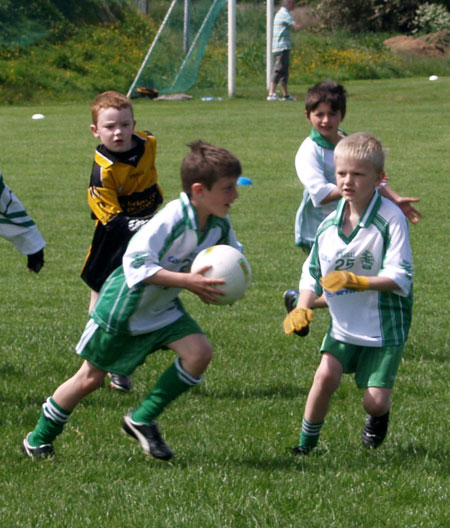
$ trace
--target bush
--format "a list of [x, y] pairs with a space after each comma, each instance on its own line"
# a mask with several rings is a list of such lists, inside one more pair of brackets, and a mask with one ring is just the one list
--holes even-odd
[[443, 5], [426, 2], [417, 9], [413, 22], [413, 33], [430, 33], [450, 29], [450, 13]]
[[411, 29], [416, 10], [420, 4], [420, 0], [320, 0], [316, 5], [314, 9], [316, 15], [322, 27], [334, 30], [341, 29], [356, 32], [385, 31], [388, 32], [396, 31], [405, 32]]

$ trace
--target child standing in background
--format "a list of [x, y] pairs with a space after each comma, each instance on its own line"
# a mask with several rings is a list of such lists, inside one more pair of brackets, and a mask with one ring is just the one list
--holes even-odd
[[[132, 104], [128, 98], [114, 90], [100, 94], [91, 106], [92, 119], [91, 130], [94, 136], [102, 141], [96, 149], [88, 194], [88, 200], [96, 225], [93, 239], [80, 276], [91, 288], [89, 314], [93, 310], [100, 290], [109, 275], [120, 265], [128, 243], [132, 236], [143, 223], [153, 216], [163, 200], [163, 193], [157, 181], [158, 177], [155, 165], [156, 149], [156, 138], [150, 133], [136, 132]], [[127, 377], [111, 374], [111, 388], [127, 391], [131, 388], [131, 380]]]

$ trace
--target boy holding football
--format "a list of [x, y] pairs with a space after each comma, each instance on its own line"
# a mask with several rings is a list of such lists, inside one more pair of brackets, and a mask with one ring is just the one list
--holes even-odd
[[334, 151], [337, 188], [342, 197], [336, 208], [320, 225], [311, 251], [303, 266], [300, 282], [300, 293], [297, 305], [285, 318], [283, 325], [286, 334], [305, 329], [313, 319], [313, 303], [324, 291], [332, 321], [321, 347], [322, 357], [306, 402], [299, 445], [293, 449], [295, 454], [307, 455], [317, 444], [332, 395], [338, 387], [343, 373], [354, 373], [358, 387], [365, 389], [363, 403], [367, 416], [362, 433], [363, 446], [375, 449], [382, 443], [387, 433], [392, 389], [410, 326], [412, 311], [412, 259], [406, 218], [393, 202], [380, 196], [378, 188], [384, 177], [384, 152], [378, 140], [366, 133], [357, 133], [341, 139]]
[[[97, 96], [91, 107], [92, 120], [91, 131], [95, 138], [100, 139], [101, 144], [96, 148], [88, 193], [88, 202], [96, 223], [93, 239], [80, 276], [91, 289], [89, 314], [97, 301], [99, 291], [109, 275], [120, 265], [128, 243], [135, 231], [156, 212], [163, 200], [162, 191], [157, 181], [157, 171], [155, 166], [156, 148], [156, 139], [150, 132], [139, 132], [135, 130], [135, 123], [131, 101], [119, 92], [107, 91]], [[131, 378], [110, 373], [110, 387], [125, 391], [131, 388]]]
[[22, 447], [27, 457], [36, 458], [54, 455], [53, 441], [62, 431], [74, 408], [84, 397], [102, 386], [107, 372], [128, 376], [145, 361], [146, 356], [162, 348], [169, 348], [177, 355], [176, 360], [160, 377], [155, 386], [138, 408], [123, 418], [123, 430], [137, 440], [146, 453], [160, 459], [168, 460], [174, 455], [163, 439], [154, 420], [160, 415], [168, 404], [187, 390], [199, 384], [212, 356], [212, 347], [199, 326], [185, 310], [178, 296], [181, 289], [187, 289], [198, 295], [204, 303], [214, 302], [221, 293], [215, 286], [225, 283], [220, 279], [206, 278], [203, 274], [208, 266], [191, 273], [190, 265], [201, 250], [216, 244], [227, 244], [241, 250], [241, 246], [235, 236], [228, 214], [234, 201], [238, 196], [236, 184], [241, 171], [240, 161], [227, 150], [199, 141], [190, 144], [190, 150], [180, 167], [183, 191], [178, 199], [171, 202], [140, 228], [130, 242], [123, 259], [123, 265], [116, 269], [105, 283], [76, 349], [85, 362], [74, 376], [62, 384], [44, 404], [37, 426], [23, 441]]

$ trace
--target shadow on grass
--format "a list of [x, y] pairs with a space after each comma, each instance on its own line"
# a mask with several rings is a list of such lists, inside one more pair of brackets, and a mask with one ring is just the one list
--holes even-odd
[[222, 390], [214, 388], [213, 390], [201, 387], [200, 386], [196, 394], [200, 396], [217, 399], [247, 400], [250, 399], [297, 399], [301, 396], [305, 396], [309, 392], [309, 387], [300, 387], [302, 386], [286, 383], [278, 383], [265, 387], [261, 386], [241, 387], [230, 387]]
[[284, 470], [290, 468], [294, 470], [306, 471], [310, 473], [334, 473], [343, 471], [358, 473], [369, 470], [378, 469], [385, 471], [387, 467], [394, 472], [396, 468], [401, 471], [422, 470], [434, 475], [447, 476], [450, 470], [449, 455], [449, 449], [443, 450], [439, 448], [428, 448], [422, 445], [408, 445], [403, 447], [395, 447], [386, 451], [374, 450], [368, 450], [362, 447], [351, 454], [350, 450], [344, 453], [336, 448], [329, 450], [323, 447], [319, 447], [308, 456], [297, 456], [292, 454], [289, 447], [275, 456], [265, 455], [259, 456], [253, 453], [251, 456], [232, 459], [236, 466], [246, 466], [250, 468], [264, 471], [271, 470]]
[[436, 476], [445, 477], [449, 474], [450, 468], [449, 459], [449, 449], [442, 449], [438, 446], [429, 447], [422, 444], [392, 445], [386, 445], [384, 449], [371, 450], [365, 448], [361, 445], [354, 448], [350, 446], [345, 450], [340, 449], [338, 444], [329, 446], [324, 443], [307, 456], [294, 455], [290, 449], [294, 446], [284, 445], [271, 445], [270, 451], [260, 444], [260, 450], [254, 445], [249, 451], [241, 453], [213, 452], [205, 451], [202, 457], [187, 445], [185, 452], [174, 458], [171, 464], [176, 467], [186, 468], [194, 466], [217, 465], [217, 461], [221, 460], [220, 465], [233, 467], [238, 470], [243, 467], [263, 472], [290, 470], [318, 474], [339, 473], [343, 471], [347, 473], [364, 474], [371, 478], [371, 471], [393, 474], [400, 473], [425, 473]]

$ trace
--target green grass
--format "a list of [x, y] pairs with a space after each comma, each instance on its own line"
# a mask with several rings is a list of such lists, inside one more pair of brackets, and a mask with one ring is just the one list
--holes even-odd
[[[304, 256], [293, 244], [293, 222], [302, 191], [293, 166], [296, 149], [309, 132], [301, 100], [293, 103], [268, 103], [254, 93], [241, 90], [236, 99], [213, 102], [135, 102], [138, 127], [151, 130], [159, 139], [157, 165], [167, 201], [179, 193], [179, 167], [189, 141], [199, 138], [228, 147], [241, 159], [245, 175], [253, 179], [253, 187], [243, 187], [232, 211], [233, 222], [253, 269], [254, 282], [245, 299], [231, 308], [205, 306], [190, 294], [182, 294], [186, 304], [212, 340], [216, 354], [201, 386], [175, 402], [158, 421], [177, 457], [169, 464], [144, 457], [137, 445], [120, 433], [121, 417], [151, 389], [156, 377], [173, 359], [170, 352], [158, 352], [136, 373], [134, 390], [126, 396], [103, 389], [88, 397], [77, 409], [63, 434], [55, 443], [57, 458], [40, 463], [27, 460], [19, 450], [24, 435], [35, 426], [43, 400], [81, 364], [73, 350], [86, 322], [89, 292], [78, 275], [94, 229], [85, 199], [95, 141], [90, 134], [89, 102], [78, 104], [0, 107], [1, 171], [47, 238], [46, 265], [38, 276], [27, 273], [25, 258], [0, 238], [2, 299], [0, 307], [0, 420], [2, 447], [0, 454], [0, 527], [97, 527], [103, 525], [157, 527], [387, 527], [442, 528], [448, 525], [449, 479], [448, 416], [448, 238], [446, 225], [450, 188], [448, 168], [450, 77], [434, 83], [418, 78], [405, 80], [355, 81], [345, 84], [349, 94], [348, 115], [343, 125], [347, 131], [367, 130], [378, 136], [389, 150], [386, 168], [393, 188], [405, 195], [420, 196], [423, 221], [410, 228], [416, 272], [414, 320], [393, 397], [392, 419], [388, 439], [378, 451], [368, 452], [361, 447], [359, 437], [364, 418], [361, 396], [350, 376], [345, 377], [333, 400], [317, 453], [304, 460], [294, 460], [285, 449], [296, 444], [306, 396], [319, 359], [318, 350], [329, 320], [326, 311], [317, 312], [310, 335], [304, 340], [284, 336], [280, 325], [285, 312], [280, 298], [285, 288], [296, 286]], [[302, 100], [307, 85], [292, 85], [292, 92]], [[33, 122], [31, 114], [42, 112], [47, 119]]]

